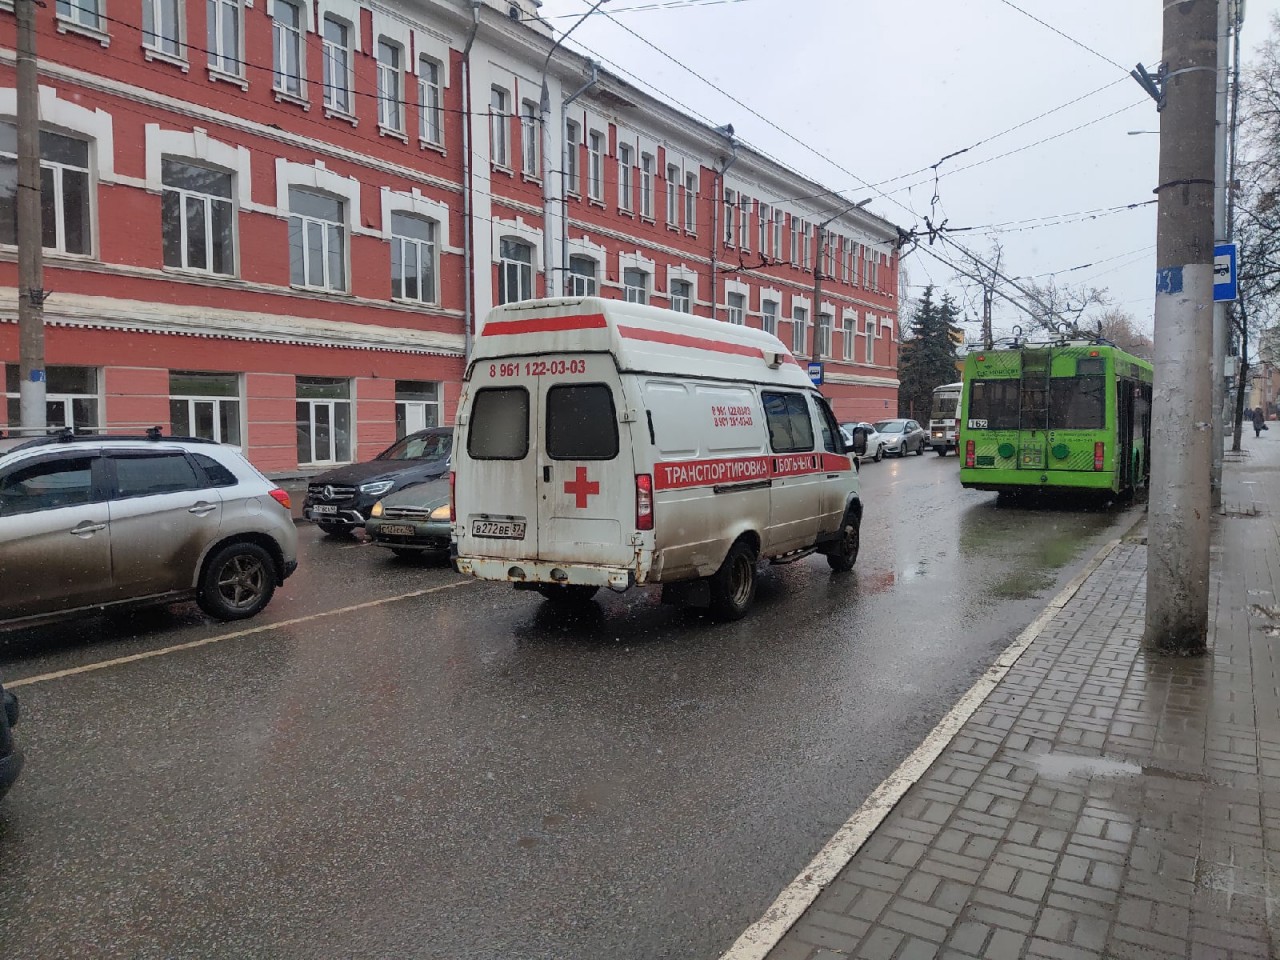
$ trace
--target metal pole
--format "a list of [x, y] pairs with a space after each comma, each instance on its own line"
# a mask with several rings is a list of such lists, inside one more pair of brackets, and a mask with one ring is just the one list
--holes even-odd
[[[1229, 140], [1227, 207], [1227, 236], [1230, 241], [1235, 239], [1234, 227], [1240, 82], [1241, 32], [1243, 18], [1243, 0], [1235, 0], [1232, 5], [1233, 51]], [[1239, 361], [1236, 373], [1236, 396], [1232, 409], [1232, 452], [1241, 451], [1241, 437], [1245, 379], [1247, 371], [1247, 330], [1245, 326], [1246, 315], [1241, 311], [1239, 303], [1231, 303], [1229, 316], [1233, 325], [1239, 315], [1241, 328]]]
[[[1216, 93], [1214, 221], [1216, 240], [1227, 240], [1226, 205], [1228, 90], [1230, 39], [1229, 0], [1218, 0], [1217, 84]], [[1226, 303], [1215, 301], [1213, 307], [1213, 337], [1211, 379], [1212, 430], [1211, 435], [1211, 505], [1214, 510], [1220, 509], [1222, 504], [1221, 490], [1224, 452], [1226, 404], [1225, 373], [1228, 333]]]
[[35, 0], [14, 0], [17, 23], [17, 136], [18, 168], [17, 233], [19, 269], [18, 302], [20, 369], [20, 425], [24, 434], [38, 434], [47, 428], [42, 237], [38, 70], [35, 13]]
[[1208, 626], [1211, 408], [1210, 364], [1213, 347], [1212, 311], [1213, 265], [1214, 135], [1217, 23], [1217, 0], [1175, 0], [1164, 4], [1164, 60], [1169, 72], [1165, 87], [1166, 107], [1162, 113], [1155, 314], [1155, 383], [1152, 407], [1152, 486], [1150, 496], [1145, 647], [1174, 654], [1204, 653]]

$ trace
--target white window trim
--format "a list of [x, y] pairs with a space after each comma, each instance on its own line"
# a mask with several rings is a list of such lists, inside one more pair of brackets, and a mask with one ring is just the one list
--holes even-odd
[[[317, 161], [312, 165], [300, 164], [281, 158], [276, 158], [276, 183], [277, 187], [276, 214], [286, 220], [290, 217], [289, 200], [289, 187], [299, 187], [332, 195], [344, 201], [346, 213], [348, 235], [382, 236], [379, 232], [364, 229], [361, 211], [361, 184], [357, 179], [340, 175], [325, 168], [322, 161]], [[348, 242], [348, 261], [350, 257], [350, 242]], [[348, 287], [351, 276], [348, 268]]]
[[[618, 192], [618, 205], [620, 210], [627, 213], [634, 213], [634, 198], [636, 182], [637, 160], [634, 143], [619, 141], [616, 150], [617, 178]], [[624, 163], [624, 152], [628, 155]]]
[[[526, 97], [521, 99], [519, 112], [521, 135], [521, 172], [527, 178], [540, 181], [542, 177], [542, 159], [543, 147], [541, 111], [537, 102]], [[532, 107], [532, 112], [527, 112], [528, 107]]]
[[[420, 143], [443, 149], [446, 143], [445, 122], [445, 95], [444, 66], [433, 57], [426, 54], [419, 54], [416, 63], [417, 68], [418, 100], [417, 106], [418, 120], [418, 136]], [[424, 130], [428, 113], [427, 97], [424, 95], [427, 85], [423, 75], [422, 66], [425, 61], [436, 66], [437, 81], [435, 85], [438, 100], [436, 124], [438, 131], [438, 137], [433, 139], [425, 135]]]
[[[185, 0], [180, 0], [176, 3], [178, 22], [176, 39], [178, 47], [177, 53], [170, 53], [154, 43], [148, 42], [143, 30], [142, 46], [145, 58], [159, 60], [181, 66], [186, 73], [189, 69], [187, 35], [187, 13]], [[154, 7], [158, 0], [143, 0], [144, 3]], [[3, 6], [12, 9], [11, 0]]]
[[[215, 51], [211, 48], [207, 53], [210, 76], [228, 78], [247, 87], [246, 17], [248, 6], [247, 0], [216, 0], [218, 4], [234, 5], [238, 10], [237, 22], [238, 26], [238, 55], [235, 59], [239, 70], [227, 70], [223, 65], [228, 59], [224, 51]], [[207, 7], [209, 0], [205, 0], [206, 12], [207, 17]], [[213, 62], [216, 55], [218, 62]]]
[[[822, 307], [814, 317], [813, 327], [814, 333], [814, 351], [816, 359], [834, 359], [834, 341], [836, 329], [836, 311], [834, 305], [824, 301]], [[830, 321], [826, 329], [826, 339], [825, 350], [819, 349], [818, 339], [821, 327], [820, 323], [821, 317], [826, 317]]]
[[[345, 118], [354, 118], [355, 108], [354, 73], [355, 52], [359, 49], [359, 9], [355, 8], [356, 18], [354, 22], [338, 11], [322, 11], [319, 34], [322, 60], [319, 82], [321, 86], [321, 102], [326, 116], [339, 116]], [[346, 60], [346, 75], [343, 90], [349, 107], [344, 108], [328, 103], [329, 89], [324, 80], [324, 67], [328, 53], [329, 42], [324, 37], [323, 27], [327, 20], [332, 20], [347, 30], [348, 45], [345, 50]]]
[[[592, 127], [585, 133], [587, 149], [586, 167], [583, 173], [585, 180], [585, 193], [589, 200], [599, 203], [604, 203], [606, 189], [605, 185], [604, 164], [608, 151], [608, 145], [609, 141], [607, 127], [603, 133], [599, 128]], [[599, 137], [600, 149], [598, 153], [593, 153], [591, 149], [591, 134]], [[599, 174], [598, 178], [594, 175], [593, 166], [593, 160], [598, 161], [599, 169]]]
[[[223, 198], [175, 187], [164, 186], [162, 191], [173, 191], [181, 197], [180, 222], [181, 242], [183, 265], [165, 265], [164, 269], [224, 279], [232, 279], [240, 277], [240, 259], [239, 208], [235, 187], [237, 171], [221, 168], [223, 172], [231, 175], [233, 188], [231, 198]], [[231, 205], [232, 227], [232, 244], [231, 271], [224, 273], [213, 270], [212, 222], [209, 214], [212, 203], [223, 199]], [[205, 203], [205, 215], [206, 247], [209, 266], [201, 268], [187, 265], [188, 238], [186, 204], [187, 197], [196, 197]], [[190, 157], [170, 154], [168, 159], [180, 161], [192, 161]], [[193, 165], [205, 166], [202, 162], [193, 161]], [[218, 169], [209, 164], [209, 169]]]
[[[378, 103], [378, 125], [380, 130], [400, 137], [405, 136], [407, 125], [406, 75], [408, 71], [405, 61], [408, 55], [408, 47], [395, 37], [376, 34], [374, 56], [376, 76], [375, 91]], [[383, 62], [379, 56], [383, 43], [397, 52], [395, 67]], [[393, 73], [395, 88], [390, 96], [383, 94], [384, 76]], [[394, 123], [385, 122], [383, 118], [384, 105], [391, 112]]]
[[389, 242], [392, 235], [390, 221], [392, 212], [403, 213], [435, 221], [438, 256], [445, 253], [462, 254], [461, 250], [452, 247], [449, 234], [450, 210], [448, 204], [422, 195], [416, 188], [409, 192], [397, 191], [384, 186], [380, 188], [381, 219], [382, 227], [380, 237]]
[[501, 261], [501, 243], [502, 239], [518, 240], [533, 247], [532, 266], [535, 277], [535, 295], [536, 293], [536, 279], [542, 268], [541, 260], [543, 231], [540, 227], [526, 223], [521, 216], [512, 221], [497, 218], [493, 219], [491, 233], [491, 262], [495, 264]]
[[637, 250], [633, 253], [619, 252], [618, 257], [618, 288], [625, 292], [624, 274], [627, 269], [633, 269], [643, 271], [647, 276], [647, 286], [646, 297], [650, 302], [655, 295], [656, 279], [656, 261], [645, 256], [642, 251]]
[[729, 294], [737, 294], [743, 296], [744, 300], [742, 319], [742, 325], [746, 326], [747, 317], [751, 316], [752, 288], [750, 284], [742, 281], [727, 278], [724, 282], [724, 301], [722, 305], [724, 312], [724, 320], [728, 323], [729, 311]]
[[690, 304], [691, 310], [698, 305], [698, 271], [682, 264], [677, 266], [669, 265], [666, 269], [666, 289], [669, 295], [672, 281], [679, 280], [690, 283]]
[[[273, 62], [272, 77], [272, 91], [280, 97], [289, 100], [306, 100], [308, 93], [307, 61], [308, 53], [307, 33], [312, 30], [313, 4], [302, 0], [291, 0], [290, 5], [294, 6], [300, 11], [300, 21], [298, 37], [298, 80], [299, 90], [296, 94], [282, 89], [278, 86]], [[273, 57], [282, 51], [277, 50], [275, 31], [276, 27], [275, 5], [282, 0], [271, 0], [270, 9], [272, 24], [272, 39]]]
[[568, 269], [569, 264], [565, 265], [564, 284], [565, 296], [599, 296], [603, 277], [602, 273], [604, 262], [588, 253], [578, 252], [570, 252], [570, 265], [574, 259], [587, 260], [595, 266], [591, 278], [595, 288], [593, 292], [582, 294], [569, 290], [570, 283], [575, 283], [581, 275], [575, 273]]
[[165, 157], [190, 160], [194, 162], [230, 171], [234, 180], [233, 197], [237, 210], [254, 209], [251, 198], [251, 151], [246, 147], [222, 142], [209, 137], [205, 129], [197, 128], [190, 133], [162, 129], [158, 124], [150, 123], [144, 127], [145, 153], [145, 184], [148, 191], [160, 194], [164, 188], [162, 180], [162, 161]]
[[841, 322], [841, 330], [844, 337], [842, 356], [846, 362], [856, 362], [856, 345], [858, 330], [858, 316], [856, 310], [846, 308], [842, 311]]
[[[392, 228], [390, 214], [384, 222], [389, 241], [392, 245], [398, 240], [417, 246], [429, 243], [432, 248], [431, 265], [433, 290], [431, 298], [396, 296], [393, 285], [392, 300], [396, 302], [424, 306], [428, 305], [439, 306], [441, 297], [441, 261], [442, 253], [440, 237], [441, 233], [441, 222], [430, 217], [423, 218], [432, 223], [435, 233], [434, 240], [426, 241], [416, 238], [396, 234]], [[401, 208], [390, 211], [407, 216], [415, 216], [414, 212]], [[394, 258], [390, 261], [394, 264]]]
[[877, 325], [876, 318], [869, 313], [864, 319], [863, 326], [863, 345], [864, 349], [862, 361], [863, 365], [874, 365], [874, 342], [877, 337]]
[[[115, 182], [113, 118], [111, 114], [101, 109], [89, 109], [69, 100], [60, 98], [56, 87], [41, 85], [39, 89], [40, 116], [42, 127], [59, 128], [71, 134], [90, 141], [90, 199], [96, 198], [98, 181]], [[0, 88], [0, 118], [16, 123], [17, 109], [16, 88]], [[96, 232], [97, 205], [95, 200], [91, 211]]]

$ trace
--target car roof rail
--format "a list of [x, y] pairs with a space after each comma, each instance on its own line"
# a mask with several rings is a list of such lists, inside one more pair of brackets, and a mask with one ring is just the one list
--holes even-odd
[[158, 425], [146, 429], [145, 434], [107, 434], [83, 429], [77, 430], [71, 427], [63, 427], [47, 435], [34, 437], [12, 449], [23, 449], [31, 447], [87, 441], [102, 442], [138, 442], [144, 440], [154, 442], [163, 441], [218, 446], [218, 442], [208, 438], [176, 435], [164, 436], [162, 427]]

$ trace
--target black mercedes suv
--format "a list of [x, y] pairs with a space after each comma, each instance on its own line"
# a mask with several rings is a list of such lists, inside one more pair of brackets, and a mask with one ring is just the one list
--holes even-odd
[[453, 434], [452, 427], [434, 427], [412, 433], [399, 440], [370, 461], [342, 466], [310, 479], [303, 510], [304, 517], [317, 523], [323, 532], [330, 535], [345, 533], [364, 525], [373, 504], [389, 494], [443, 475], [449, 471]]

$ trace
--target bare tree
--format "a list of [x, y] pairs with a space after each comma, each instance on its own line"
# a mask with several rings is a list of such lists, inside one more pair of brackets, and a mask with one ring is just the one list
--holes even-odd
[[1095, 321], [1095, 329], [1100, 336], [1129, 353], [1148, 360], [1153, 359], [1154, 347], [1152, 339], [1137, 327], [1134, 317], [1126, 311], [1113, 307], [1098, 316]]
[[1095, 327], [1101, 317], [1094, 315], [1111, 304], [1106, 290], [1093, 287], [1060, 285], [1052, 276], [1041, 283], [1031, 280], [1020, 281], [1020, 286], [1025, 294], [1023, 298], [1035, 329], [1051, 334], [1058, 334], [1064, 324], [1077, 329]]

